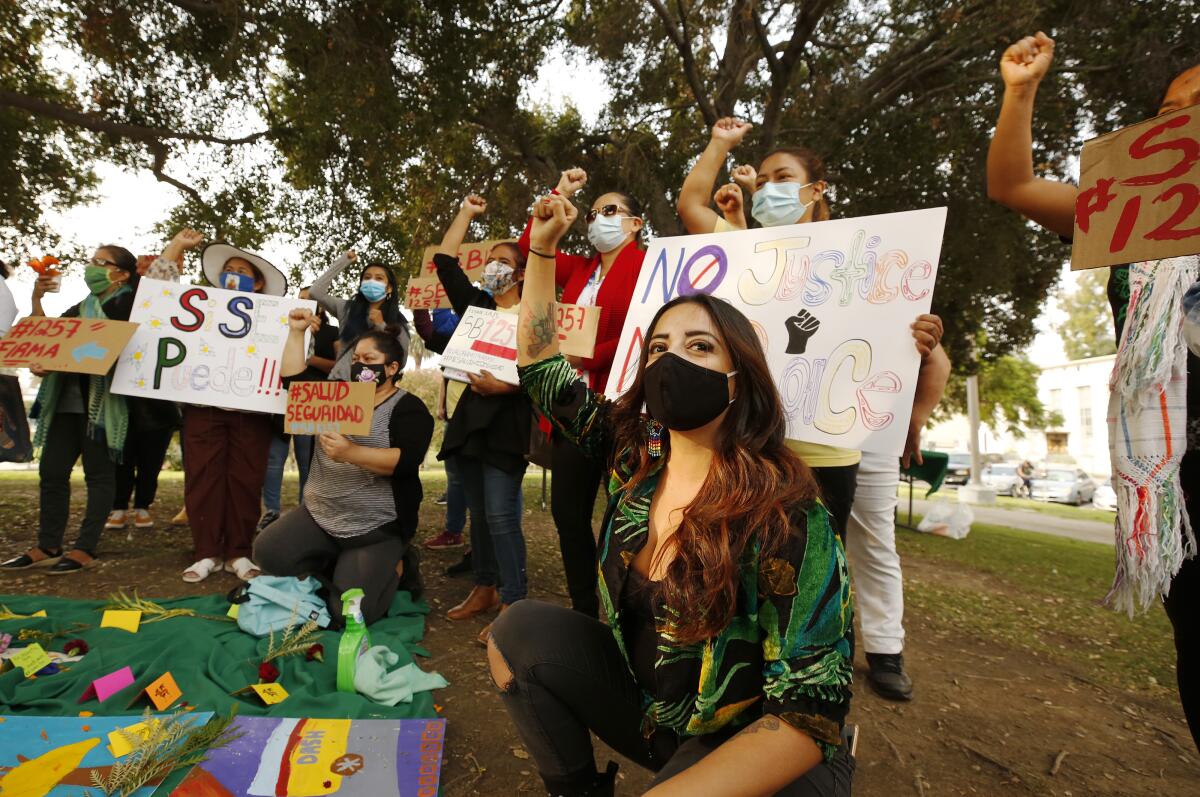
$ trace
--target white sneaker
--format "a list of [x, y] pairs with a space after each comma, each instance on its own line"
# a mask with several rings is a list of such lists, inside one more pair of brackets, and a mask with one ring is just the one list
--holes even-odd
[[127, 511], [123, 510], [112, 510], [109, 514], [105, 525], [105, 529], [124, 529], [127, 524]]

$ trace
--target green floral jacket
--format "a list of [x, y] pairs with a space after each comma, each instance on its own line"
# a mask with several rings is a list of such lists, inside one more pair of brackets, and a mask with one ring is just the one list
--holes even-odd
[[[717, 636], [700, 643], [680, 645], [670, 638], [671, 617], [661, 603], [655, 609], [658, 642], [655, 669], [656, 693], [643, 695], [647, 734], [659, 725], [684, 736], [696, 736], [745, 725], [768, 712], [814, 738], [828, 758], [836, 750], [851, 696], [852, 620], [849, 583], [843, 547], [832, 531], [826, 509], [818, 503], [798, 512], [789, 544], [774, 557], [762, 562], [757, 545], [748, 545], [741, 563], [741, 585], [735, 617]], [[630, 563], [647, 540], [649, 507], [660, 474], [656, 471], [633, 491], [623, 488], [631, 473], [622, 463], [629, 458], [615, 455], [608, 417], [611, 403], [588, 389], [560, 355], [520, 369], [522, 387], [535, 405], [591, 458], [615, 464], [611, 470], [599, 565], [599, 593], [607, 621], [627, 662], [630, 658], [621, 630], [620, 608]]]

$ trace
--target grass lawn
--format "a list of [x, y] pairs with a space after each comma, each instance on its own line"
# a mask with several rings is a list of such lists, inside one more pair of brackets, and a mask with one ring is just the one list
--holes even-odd
[[[1105, 510], [1094, 509], [1088, 506], [1081, 507], [1007, 496], [997, 496], [996, 506], [1003, 509], [1025, 509], [1056, 517], [1078, 520], [1087, 520], [1111, 524], [1116, 514]], [[956, 491], [952, 485], [948, 490], [945, 486], [931, 497], [930, 500], [947, 497], [956, 498]], [[928, 486], [921, 482], [917, 482], [913, 497], [923, 499]], [[905, 507], [908, 499], [908, 485], [901, 484], [898, 493]]]

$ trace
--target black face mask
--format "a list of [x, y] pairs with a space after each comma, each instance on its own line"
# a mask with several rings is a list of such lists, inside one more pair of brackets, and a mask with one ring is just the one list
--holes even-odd
[[715, 419], [731, 402], [727, 377], [734, 375], [737, 371], [726, 374], [695, 364], [671, 352], [666, 352], [645, 369], [643, 380], [646, 405], [650, 415], [669, 430], [688, 431], [701, 427]]
[[351, 381], [375, 384], [377, 387], [388, 380], [385, 364], [377, 364], [353, 363], [350, 369]]

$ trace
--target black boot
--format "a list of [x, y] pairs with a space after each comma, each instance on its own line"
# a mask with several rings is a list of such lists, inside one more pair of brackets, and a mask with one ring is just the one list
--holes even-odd
[[543, 778], [549, 797], [613, 797], [615, 793], [615, 780], [618, 768], [618, 763], [609, 761], [605, 773], [590, 773], [583, 776], [560, 779]]
[[911, 700], [913, 695], [913, 687], [911, 679], [904, 670], [902, 654], [879, 654], [867, 653], [866, 657], [869, 668], [868, 682], [878, 695], [888, 700], [905, 701]]
[[402, 560], [403, 564], [403, 571], [399, 580], [398, 589], [408, 591], [412, 600], [417, 602], [422, 598], [424, 590], [424, 584], [420, 568], [421, 556], [419, 548], [410, 545], [406, 551]]
[[443, 573], [449, 577], [455, 577], [465, 575], [472, 573], [472, 567], [471, 552], [469, 548], [463, 555], [461, 560], [457, 563], [447, 568]]

